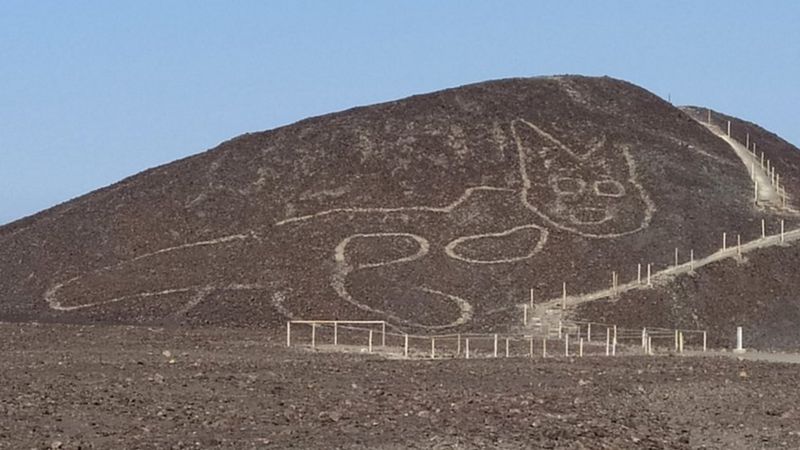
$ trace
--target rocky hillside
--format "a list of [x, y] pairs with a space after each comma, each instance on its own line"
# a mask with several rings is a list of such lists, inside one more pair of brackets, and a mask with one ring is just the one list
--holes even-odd
[[[0, 229], [0, 319], [74, 322], [177, 323], [276, 327], [287, 318], [383, 319], [408, 331], [477, 330], [506, 325], [533, 288], [535, 302], [559, 296], [563, 280], [582, 293], [608, 286], [612, 270], [632, 272], [637, 262], [669, 263], [675, 247], [704, 254], [717, 249], [722, 231], [755, 230], [763, 217], [781, 213], [755, 208], [747, 169], [729, 146], [685, 112], [640, 88], [615, 79], [567, 76], [486, 82], [309, 119], [282, 128], [240, 136], [201, 154], [150, 170]], [[800, 155], [785, 143], [753, 127], [752, 134], [763, 151], [776, 152], [787, 189], [798, 190]]]
[[[638, 328], [649, 326], [671, 328], [704, 329], [709, 331], [709, 346], [733, 348], [735, 344], [735, 331], [738, 326], [744, 327], [745, 347], [763, 350], [796, 351], [800, 348], [800, 329], [796, 326], [800, 321], [800, 282], [795, 269], [800, 263], [800, 248], [796, 240], [763, 248], [739, 258], [736, 253], [688, 275], [669, 277], [656, 283], [653, 289], [638, 290], [603, 300], [582, 305], [570, 315], [583, 320], [603, 322], [611, 321], [622, 326]], [[726, 133], [727, 122], [731, 121], [731, 137], [752, 149], [756, 162], [763, 155], [788, 182], [778, 184], [787, 191], [793, 212], [785, 211], [774, 218], [766, 217], [766, 234], [775, 236], [780, 233], [779, 217], [789, 223], [796, 221], [797, 198], [800, 194], [798, 150], [788, 142], [752, 123], [700, 107], [683, 107], [684, 111], [703, 123], [708, 123]], [[743, 242], [759, 240], [761, 231], [758, 227], [749, 229], [728, 231], [732, 246], [734, 234], [741, 233]]]
[[800, 245], [796, 244], [789, 246], [778, 246], [753, 252], [741, 260], [730, 258], [714, 263], [691, 274], [673, 278], [657, 285], [653, 289], [639, 290], [613, 298], [586, 304], [578, 308], [574, 315], [584, 320], [605, 323], [615, 323], [628, 328], [658, 327], [708, 330], [708, 345], [717, 348], [731, 348], [735, 347], [736, 327], [743, 327], [744, 345], [749, 348], [764, 350], [784, 350], [797, 351], [800, 347], [800, 298], [797, 268], [800, 263]]

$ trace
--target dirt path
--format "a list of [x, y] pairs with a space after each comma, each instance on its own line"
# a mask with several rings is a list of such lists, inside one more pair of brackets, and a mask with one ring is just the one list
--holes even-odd
[[[728, 135], [716, 126], [703, 122], [697, 122], [704, 126], [715, 135], [729, 144], [745, 165], [752, 180], [757, 183], [758, 188], [757, 195], [757, 201], [759, 205], [768, 207], [783, 208], [782, 193], [778, 185], [773, 183], [772, 174], [768, 171], [763, 159], [756, 154]], [[790, 208], [794, 212], [798, 212]]]
[[739, 247], [735, 246], [720, 250], [703, 258], [677, 265], [651, 274], [649, 286], [647, 283], [646, 276], [642, 276], [642, 282], [634, 281], [618, 285], [616, 289], [611, 288], [579, 295], [568, 295], [565, 300], [561, 297], [555, 298], [535, 306], [534, 316], [542, 318], [546, 316], [547, 312], [559, 309], [563, 301], [568, 308], [589, 302], [609, 298], [615, 295], [638, 289], [647, 289], [662, 283], [674, 276], [690, 273], [697, 269], [726, 258], [737, 258], [758, 249], [780, 245], [787, 245], [800, 240], [800, 228], [782, 234], [771, 235], [745, 243]]

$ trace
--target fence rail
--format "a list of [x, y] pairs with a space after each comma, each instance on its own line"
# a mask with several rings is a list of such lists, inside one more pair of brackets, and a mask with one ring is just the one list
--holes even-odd
[[[638, 353], [655, 354], [657, 348], [662, 351], [673, 346], [664, 346], [663, 341], [674, 338], [674, 351], [683, 352], [686, 341], [684, 336], [702, 336], [702, 350], [706, 351], [706, 332], [701, 330], [635, 329], [620, 328], [612, 325], [583, 322], [560, 327], [558, 337], [551, 337], [548, 332], [543, 334], [527, 333], [458, 333], [431, 335], [420, 335], [387, 331], [387, 321], [332, 320], [293, 320], [286, 323], [286, 346], [306, 345], [312, 348], [352, 350], [409, 358], [427, 358], [431, 359], [454, 358], [511, 357], [533, 357], [540, 355], [544, 358], [558, 356], [616, 356], [620, 345], [621, 353], [630, 354]], [[699, 337], [689, 342], [699, 348]], [[596, 331], [593, 338], [591, 328]]]

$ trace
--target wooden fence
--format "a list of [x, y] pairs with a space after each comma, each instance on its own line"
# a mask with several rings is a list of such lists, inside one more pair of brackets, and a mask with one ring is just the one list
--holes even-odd
[[[382, 321], [318, 320], [295, 320], [287, 322], [286, 343], [288, 347], [300, 345], [317, 349], [372, 353], [395, 357], [436, 359], [451, 358], [549, 357], [615, 356], [619, 354], [648, 354], [665, 353], [669, 351], [683, 352], [685, 347], [692, 346], [706, 350], [706, 332], [701, 330], [629, 329], [599, 323], [577, 322], [561, 327], [557, 336], [546, 334], [499, 334], [464, 333], [429, 335], [419, 335], [387, 331], [387, 323]], [[664, 344], [668, 338], [674, 338], [674, 347]]]

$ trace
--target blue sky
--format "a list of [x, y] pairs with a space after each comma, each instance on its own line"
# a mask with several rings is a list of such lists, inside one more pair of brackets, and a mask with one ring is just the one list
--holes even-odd
[[319, 114], [488, 79], [568, 73], [611, 76], [632, 81], [678, 104], [705, 105], [758, 123], [800, 145], [797, 106], [800, 102], [800, 3], [793, 1], [549, 1], [233, 1], [1, 1], [0, 6], [0, 224], [26, 216], [149, 168], [202, 151], [243, 132], [268, 129]]

